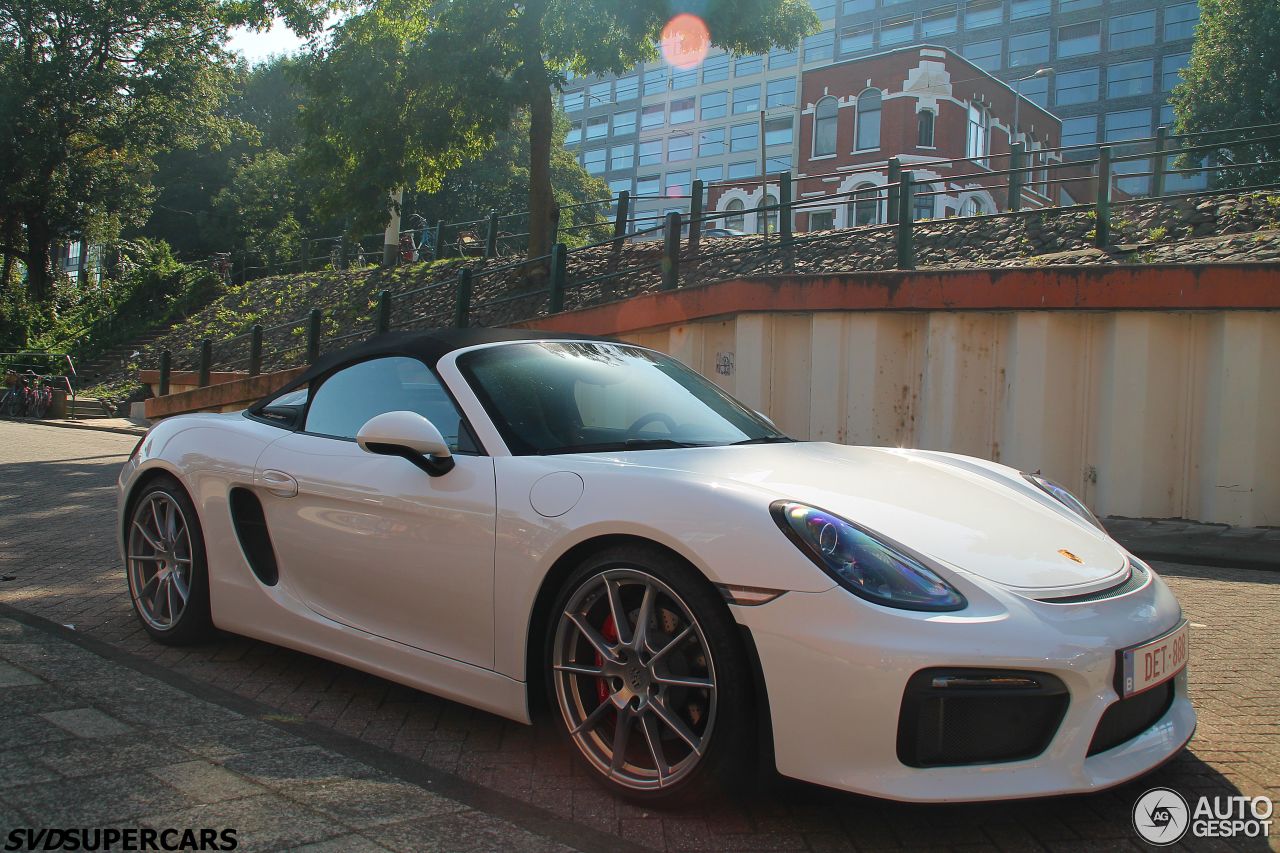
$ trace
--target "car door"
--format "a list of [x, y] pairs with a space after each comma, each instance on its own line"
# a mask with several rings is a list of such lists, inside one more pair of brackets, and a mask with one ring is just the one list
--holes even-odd
[[[455, 405], [433, 373], [419, 359], [383, 356], [336, 371], [311, 391], [302, 429], [275, 441], [259, 458], [254, 478], [280, 565], [280, 580], [315, 613], [361, 631], [479, 666], [493, 666], [493, 594], [495, 527], [495, 476], [492, 458], [477, 453]], [[360, 427], [374, 415], [397, 410], [416, 411], [431, 420], [450, 444], [457, 465], [445, 475], [433, 478], [403, 458], [370, 454], [353, 440]]]

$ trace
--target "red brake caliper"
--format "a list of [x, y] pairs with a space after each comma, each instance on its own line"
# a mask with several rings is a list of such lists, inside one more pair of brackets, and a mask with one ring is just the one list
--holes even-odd
[[[601, 630], [603, 638], [611, 642], [616, 642], [619, 637], [616, 625], [611, 614], [606, 617]], [[598, 699], [602, 703], [608, 700], [611, 692], [606, 679], [602, 677], [597, 679], [597, 689]], [[596, 666], [603, 666], [605, 661], [602, 655], [598, 651], [595, 656]]]

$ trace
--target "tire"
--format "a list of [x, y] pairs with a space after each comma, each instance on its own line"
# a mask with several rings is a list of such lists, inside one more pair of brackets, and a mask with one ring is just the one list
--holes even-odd
[[[548, 621], [543, 664], [555, 724], [598, 782], [618, 796], [651, 805], [675, 801], [688, 802], [718, 791], [733, 790], [752, 777], [754, 701], [751, 673], [737, 626], [713, 586], [688, 564], [662, 549], [620, 545], [590, 556], [566, 579]], [[637, 629], [642, 611], [648, 612], [643, 633]]]
[[187, 645], [209, 640], [214, 634], [210, 611], [206, 551], [198, 517], [190, 497], [174, 478], [164, 475], [150, 482], [131, 503], [126, 536], [126, 576], [133, 608], [142, 625], [155, 640], [168, 645]]

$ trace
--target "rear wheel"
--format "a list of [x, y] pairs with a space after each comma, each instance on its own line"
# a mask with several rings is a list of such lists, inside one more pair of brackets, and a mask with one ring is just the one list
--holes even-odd
[[687, 564], [657, 549], [622, 547], [603, 552], [586, 561], [566, 582], [549, 628], [547, 661], [550, 693], [556, 699], [563, 731], [598, 779], [616, 793], [632, 799], [650, 802], [700, 794], [747, 777], [744, 771], [752, 753], [747, 737], [752, 716], [749, 670], [733, 620], [714, 589]]
[[186, 492], [176, 480], [165, 475], [153, 481], [144, 488], [131, 509], [127, 536], [126, 571], [130, 595], [136, 614], [149, 634], [160, 642], [175, 645], [195, 643], [209, 638], [212, 634], [204, 540], [194, 506]]

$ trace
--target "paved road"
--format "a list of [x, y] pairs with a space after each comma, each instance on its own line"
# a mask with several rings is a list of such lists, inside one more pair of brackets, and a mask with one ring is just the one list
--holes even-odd
[[[1187, 794], [1280, 795], [1280, 661], [1273, 642], [1280, 619], [1280, 574], [1234, 569], [1159, 564], [1194, 625], [1192, 689], [1201, 725], [1190, 750], [1153, 775], [1110, 792], [1090, 796], [987, 805], [913, 806], [881, 802], [795, 783], [782, 783], [750, 800], [712, 803], [682, 811], [654, 812], [615, 801], [595, 788], [549, 731], [525, 727], [308, 656], [233, 637], [192, 649], [168, 649], [149, 642], [130, 613], [112, 537], [115, 473], [134, 440], [125, 436], [0, 422], [0, 603], [73, 628], [131, 660], [145, 659], [176, 678], [251, 700], [286, 721], [304, 721], [308, 731], [326, 732], [379, 754], [423, 768], [426, 775], [448, 780], [474, 802], [488, 801], [506, 817], [553, 815], [567, 828], [602, 831], [626, 843], [662, 850], [827, 850], [948, 848], [1054, 850], [1137, 848], [1129, 814], [1138, 795], [1153, 785], [1166, 785]], [[1196, 849], [1275, 849], [1275, 842], [1243, 841], [1186, 844]], [[0, 752], [0, 775], [9, 754]]]

